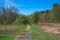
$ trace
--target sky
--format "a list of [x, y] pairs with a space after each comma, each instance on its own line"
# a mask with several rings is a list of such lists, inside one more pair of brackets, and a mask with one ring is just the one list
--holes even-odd
[[56, 3], [60, 4], [60, 0], [0, 0], [0, 6], [2, 4], [3, 6], [3, 4], [7, 5], [11, 5], [15, 7], [20, 11], [18, 12], [25, 15], [29, 15], [36, 11], [42, 11], [48, 9], [46, 10], [51, 10], [53, 6], [54, 3]]

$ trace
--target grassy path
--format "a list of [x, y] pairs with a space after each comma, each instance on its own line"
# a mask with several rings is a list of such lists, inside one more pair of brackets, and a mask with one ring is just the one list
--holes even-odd
[[[26, 36], [26, 35], [21, 36], [23, 35], [18, 35], [16, 36], [19, 40], [60, 40], [60, 36], [54, 35], [53, 33], [53, 35], [49, 33], [45, 32], [44, 32], [38, 28], [32, 25], [28, 25], [25, 30], [26, 31], [28, 32], [22, 32], [22, 34], [25, 33], [27, 34], [28, 33], [31, 31], [32, 31], [31, 36], [32, 34], [32, 38], [31, 39], [27, 39]], [[35, 34], [37, 35], [34, 35]], [[21, 38], [22, 36], [22, 39]], [[26, 38], [23, 38], [24, 37]], [[16, 38], [16, 40], [17, 40], [17, 39]]]
[[[24, 25], [24, 26], [18, 29], [17, 29], [13, 31], [20, 33], [17, 35], [11, 34], [7, 34], [9, 35], [5, 34], [7, 35], [3, 34], [1, 35], [0, 33], [0, 40], [60, 40], [60, 35], [57, 35], [53, 34], [53, 35], [49, 33], [45, 32], [44, 32], [38, 28], [32, 25]], [[32, 38], [31, 39], [27, 39], [26, 36], [27, 33], [31, 33], [29, 32], [32, 31], [31, 36], [32, 34]], [[20, 34], [25, 34], [23, 35], [19, 35]], [[35, 34], [36, 34], [36, 35], [35, 36]], [[3, 37], [5, 38], [2, 38]]]
[[32, 40], [27, 38], [26, 39], [26, 34], [30, 33], [30, 26], [28, 24], [27, 27], [24, 28], [24, 27], [20, 29], [23, 29], [18, 32], [22, 32], [20, 33], [24, 35], [16, 35], [15, 39], [13, 40]]

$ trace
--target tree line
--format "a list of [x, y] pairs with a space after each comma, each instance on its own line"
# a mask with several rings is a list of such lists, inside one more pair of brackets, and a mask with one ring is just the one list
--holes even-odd
[[5, 6], [0, 6], [0, 24], [15, 24], [16, 25], [25, 24], [38, 23], [60, 23], [60, 4], [56, 4], [58, 3], [54, 4], [51, 10], [49, 10], [37, 11], [32, 14], [28, 16], [21, 14], [20, 14], [16, 8], [12, 6], [9, 7]]

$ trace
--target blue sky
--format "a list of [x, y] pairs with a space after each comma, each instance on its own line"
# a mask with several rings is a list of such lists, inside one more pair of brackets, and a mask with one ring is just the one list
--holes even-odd
[[16, 7], [19, 11], [20, 13], [25, 15], [29, 15], [36, 11], [40, 11], [48, 9], [52, 9], [54, 3], [56, 3], [60, 4], [60, 0], [0, 0], [0, 4], [12, 5]]

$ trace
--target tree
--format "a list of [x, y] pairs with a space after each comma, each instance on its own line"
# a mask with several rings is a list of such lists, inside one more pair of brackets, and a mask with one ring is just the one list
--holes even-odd
[[0, 19], [1, 17], [0, 22], [2, 22], [4, 24], [10, 24], [15, 20], [18, 15], [18, 13], [15, 7], [9, 7], [5, 6], [7, 7], [3, 6], [2, 5], [0, 12], [1, 12], [0, 15]]
[[27, 16], [23, 15], [20, 14], [19, 17], [17, 17], [15, 21], [14, 20], [13, 24], [21, 25], [19, 24], [29, 24], [29, 18]]
[[40, 19], [40, 12], [36, 11], [38, 12], [34, 12], [33, 15], [30, 16], [30, 21], [33, 23], [38, 23]]
[[53, 7], [53, 11], [55, 18], [55, 22], [60, 22], [60, 4], [53, 4], [56, 6]]

